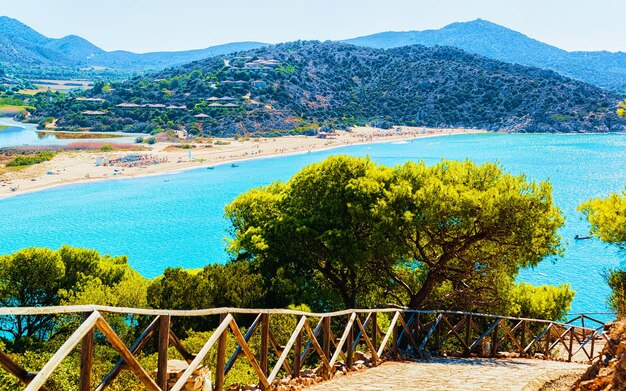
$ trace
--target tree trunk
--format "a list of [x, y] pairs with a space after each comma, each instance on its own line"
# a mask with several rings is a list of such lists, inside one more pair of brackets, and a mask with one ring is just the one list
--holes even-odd
[[418, 292], [410, 297], [410, 301], [408, 307], [415, 310], [420, 309], [427, 298], [431, 293], [436, 285], [439, 281], [438, 277], [430, 271], [427, 275], [426, 279], [421, 287]]

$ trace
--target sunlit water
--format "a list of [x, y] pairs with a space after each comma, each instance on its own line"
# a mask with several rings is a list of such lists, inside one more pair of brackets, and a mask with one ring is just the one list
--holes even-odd
[[546, 261], [534, 270], [525, 270], [520, 276], [521, 280], [539, 284], [557, 284], [569, 282], [577, 292], [573, 312], [605, 311], [608, 288], [602, 276], [603, 271], [620, 265], [623, 254], [595, 239], [578, 241], [573, 239], [576, 234], [587, 234], [588, 226], [576, 208], [583, 201], [623, 189], [626, 184], [626, 135], [555, 135], [481, 134], [419, 139], [404, 143], [386, 143], [347, 147], [302, 155], [246, 161], [235, 168], [225, 165], [212, 169], [197, 169], [176, 174], [124, 180], [115, 180], [62, 187], [0, 200], [0, 253], [7, 253], [29, 246], [59, 247], [63, 244], [97, 249], [103, 253], [128, 254], [131, 265], [147, 277], [157, 276], [167, 267], [201, 268], [208, 263], [226, 261], [225, 239], [228, 235], [228, 223], [223, 216], [224, 206], [243, 191], [278, 180], [286, 180], [304, 166], [334, 154], [369, 155], [374, 161], [388, 165], [422, 159], [431, 164], [442, 158], [461, 159], [469, 158], [479, 163], [497, 161], [510, 173], [525, 173], [530, 179], [541, 180], [549, 179], [553, 183], [555, 201], [566, 217], [566, 226], [560, 231], [566, 244], [566, 255], [555, 262]]
[[35, 124], [24, 124], [8, 118], [0, 118], [0, 148], [4, 147], [25, 146], [52, 146], [67, 145], [76, 142], [88, 142], [93, 141], [97, 142], [118, 143], [134, 143], [134, 137], [122, 137], [95, 139], [59, 139], [53, 134], [42, 136], [38, 134]]

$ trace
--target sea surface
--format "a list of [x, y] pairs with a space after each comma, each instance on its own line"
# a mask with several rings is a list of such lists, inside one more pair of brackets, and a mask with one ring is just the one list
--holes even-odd
[[40, 136], [37, 131], [35, 124], [28, 124], [17, 122], [8, 118], [0, 118], [0, 148], [18, 146], [31, 146], [52, 145], [56, 146], [63, 145], [67, 145], [76, 142], [88, 142], [127, 143], [134, 143], [134, 137], [126, 136], [122, 137], [95, 139], [58, 139], [55, 135], [51, 134]]
[[352, 146], [299, 155], [245, 161], [232, 168], [228, 163], [211, 169], [201, 168], [174, 174], [66, 186], [0, 200], [0, 254], [9, 253], [28, 246], [42, 246], [57, 248], [63, 244], [96, 249], [104, 253], [128, 255], [132, 266], [146, 277], [155, 277], [168, 267], [200, 268], [209, 263], [222, 263], [228, 259], [225, 249], [229, 226], [223, 212], [225, 205], [246, 190], [278, 180], [286, 180], [304, 166], [336, 154], [367, 156], [378, 163], [393, 165], [420, 159], [432, 164], [443, 158], [460, 160], [469, 158], [478, 163], [497, 162], [509, 173], [524, 174], [531, 180], [548, 180], [553, 184], [554, 198], [566, 217], [566, 225], [560, 232], [566, 245], [565, 255], [556, 261], [546, 260], [535, 269], [523, 271], [518, 279], [536, 284], [569, 284], [577, 292], [571, 312], [606, 312], [606, 298], [609, 291], [602, 275], [607, 269], [625, 265], [626, 257], [615, 249], [597, 240], [574, 240], [574, 236], [588, 234], [588, 225], [576, 208], [583, 201], [622, 190], [626, 185], [626, 134], [603, 135], [573, 134], [562, 135], [504, 134], [476, 134], [417, 139], [406, 142]]

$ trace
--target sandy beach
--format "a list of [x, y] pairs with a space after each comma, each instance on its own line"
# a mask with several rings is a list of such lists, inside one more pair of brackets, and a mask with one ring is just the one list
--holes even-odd
[[[58, 153], [53, 160], [28, 167], [22, 170], [0, 174], [0, 198], [8, 197], [58, 186], [103, 180], [130, 178], [170, 173], [257, 158], [303, 153], [357, 144], [399, 141], [423, 137], [429, 137], [459, 134], [482, 133], [487, 131], [472, 129], [447, 129], [415, 127], [396, 127], [390, 130], [367, 127], [357, 127], [348, 132], [338, 131], [332, 136], [325, 138], [305, 136], [290, 136], [271, 138], [250, 139], [241, 141], [233, 139], [220, 139], [222, 145], [212, 144], [201, 144], [191, 149], [174, 148], [172, 143], [157, 143], [148, 147], [152, 150], [138, 152], [118, 151], [109, 152], [91, 151], [67, 151]], [[97, 161], [118, 159], [130, 155], [141, 155], [145, 161], [111, 165], [97, 165]]]

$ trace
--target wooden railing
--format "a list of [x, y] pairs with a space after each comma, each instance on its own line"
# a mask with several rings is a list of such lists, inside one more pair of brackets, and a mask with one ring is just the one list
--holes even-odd
[[[80, 391], [92, 390], [92, 368], [95, 339], [94, 332], [99, 331], [120, 356], [119, 363], [96, 385], [95, 390], [105, 390], [123, 370], [131, 370], [148, 390], [167, 390], [168, 347], [173, 346], [190, 365], [171, 389], [179, 391], [212, 349], [217, 349], [217, 361], [213, 371], [215, 390], [223, 390], [225, 377], [239, 358], [244, 356], [257, 377], [261, 388], [270, 390], [281, 375], [300, 376], [305, 366], [326, 379], [334, 376], [337, 366], [342, 365], [349, 370], [353, 368], [355, 350], [360, 349], [374, 366], [384, 360], [398, 360], [408, 356], [425, 357], [445, 351], [452, 354], [495, 357], [501, 350], [528, 356], [539, 353], [545, 358], [588, 361], [595, 357], [596, 342], [603, 337], [602, 330], [567, 323], [464, 312], [430, 310], [376, 309], [350, 310], [328, 313], [314, 313], [278, 309], [270, 310], [223, 308], [187, 311], [173, 311], [92, 306], [69, 306], [65, 307], [0, 308], [0, 316], [37, 316], [71, 314], [82, 314], [84, 319], [76, 330], [38, 372], [30, 372], [20, 366], [5, 352], [0, 351], [0, 365], [26, 385], [26, 390], [44, 389], [47, 380], [68, 354], [81, 344]], [[173, 331], [172, 326], [178, 319], [186, 317], [212, 317], [219, 317], [219, 324], [197, 353], [189, 352]], [[135, 315], [149, 317], [151, 322], [132, 345], [127, 347], [105, 319], [104, 314]], [[154, 335], [157, 341], [158, 362], [154, 379], [139, 363], [136, 355]], [[295, 326], [287, 332], [288, 340], [280, 341], [271, 329], [272, 320], [285, 315], [293, 317]], [[255, 319], [243, 334], [236, 319], [246, 317]], [[229, 335], [237, 342], [236, 351], [227, 358], [226, 345]], [[250, 344], [251, 336], [259, 333], [260, 345], [253, 349]]]

